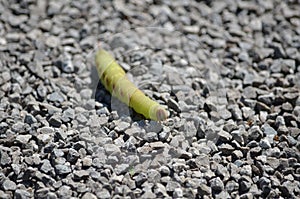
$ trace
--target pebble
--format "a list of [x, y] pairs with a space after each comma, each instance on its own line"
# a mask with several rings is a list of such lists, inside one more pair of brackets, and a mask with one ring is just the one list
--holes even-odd
[[205, 184], [200, 184], [199, 187], [199, 193], [202, 195], [211, 195], [212, 190], [210, 189], [213, 189]]
[[52, 102], [57, 102], [62, 103], [64, 100], [64, 98], [62, 94], [57, 92], [52, 92], [54, 93], [49, 94], [47, 97], [48, 100]]
[[145, 193], [140, 197], [145, 198], [153, 199], [156, 198], [156, 195], [151, 191], [145, 191]]
[[225, 131], [221, 131], [217, 133], [219, 134], [218, 135], [221, 142], [226, 143], [224, 142], [228, 142], [232, 139], [232, 135], [229, 133]]
[[16, 137], [16, 141], [22, 144], [27, 144], [32, 137], [32, 135], [19, 135]]
[[53, 115], [49, 120], [49, 124], [54, 127], [60, 127], [62, 123], [60, 116], [56, 115]]
[[176, 198], [182, 198], [183, 196], [183, 190], [180, 188], [175, 188], [174, 192], [173, 193], [173, 197]]
[[273, 93], [269, 93], [271, 94], [262, 95], [258, 96], [258, 100], [262, 102], [267, 105], [271, 105], [273, 102], [275, 97]]
[[[89, 192], [85, 193], [82, 197], [82, 199], [97, 199], [97, 196], [91, 193], [87, 193]], [[102, 194], [100, 195], [104, 196]], [[104, 198], [105, 197], [103, 197], [103, 198]]]
[[179, 113], [181, 112], [180, 106], [179, 105], [174, 99], [170, 98], [168, 101], [167, 105], [176, 112]]
[[41, 21], [39, 25], [42, 30], [47, 31], [47, 32], [51, 30], [52, 26], [52, 21], [48, 19]]
[[80, 180], [88, 178], [89, 174], [89, 172], [84, 170], [78, 170], [80, 171], [75, 171], [73, 172], [74, 176], [74, 179]]
[[269, 141], [271, 141], [272, 144], [274, 136], [278, 135], [277, 134], [277, 133], [274, 128], [273, 128], [269, 125], [268, 124], [264, 124], [262, 127], [262, 129], [264, 133], [267, 137]]
[[66, 174], [71, 173], [71, 169], [70, 166], [64, 165], [57, 164], [59, 165], [55, 165], [55, 167], [57, 174], [62, 175]]
[[62, 114], [61, 120], [64, 122], [68, 122], [74, 119], [75, 117], [75, 110], [70, 108], [67, 108], [67, 109], [63, 111], [63, 116]]
[[72, 191], [70, 186], [64, 185], [60, 187], [57, 192], [58, 197], [62, 198], [63, 197], [70, 197], [72, 195]]
[[181, 186], [178, 182], [173, 181], [169, 181], [166, 186], [166, 191], [170, 192], [174, 192], [176, 188], [177, 189], [182, 187]]
[[71, 163], [76, 163], [76, 162], [80, 156], [80, 155], [76, 150], [71, 148], [71, 149], [68, 150], [67, 157], [67, 161]]
[[14, 182], [10, 180], [6, 179], [7, 180], [4, 180], [1, 187], [2, 187], [4, 191], [15, 191], [17, 187], [15, 182]]
[[17, 133], [21, 133], [24, 132], [25, 128], [25, 124], [22, 122], [16, 122], [16, 123], [12, 125], [11, 129], [15, 132]]
[[[40, 95], [38, 96], [42, 98], [46, 97], [47, 93], [47, 88], [41, 84], [37, 87], [37, 94]], [[39, 74], [38, 76], [40, 76]]]
[[61, 64], [61, 67], [62, 71], [66, 73], [70, 73], [74, 72], [75, 68], [74, 69], [74, 65], [72, 61], [72, 56], [69, 54], [65, 52], [63, 55], [63, 57], [64, 55], [63, 60]]
[[[22, 199], [29, 198], [34, 197], [32, 196], [34, 195], [26, 190], [20, 189], [16, 189], [15, 192], [15, 197], [18, 198]], [[0, 194], [1, 196], [1, 192]]]
[[270, 107], [265, 104], [261, 102], [257, 102], [256, 105], [256, 107], [255, 107], [257, 111], [265, 111], [270, 112]]
[[82, 164], [84, 167], [88, 167], [92, 166], [92, 159], [89, 157], [84, 157], [82, 160]]
[[28, 16], [26, 15], [17, 15], [19, 16], [13, 15], [9, 15], [8, 20], [9, 24], [12, 26], [20, 26], [20, 25], [28, 20]]
[[40, 170], [47, 174], [49, 172], [54, 170], [49, 160], [45, 160], [41, 161], [43, 162], [40, 168]]
[[36, 123], [37, 121], [35, 117], [31, 114], [26, 114], [24, 121], [26, 123], [30, 125]]
[[268, 139], [262, 139], [260, 142], [260, 146], [264, 149], [268, 149], [271, 148], [271, 145]]
[[52, 48], [56, 48], [60, 45], [60, 41], [58, 37], [54, 36], [50, 36], [46, 39], [45, 43], [48, 47]]
[[120, 121], [118, 121], [114, 124], [116, 124], [115, 130], [118, 132], [123, 132], [128, 128], [130, 127], [130, 124], [126, 122]]
[[212, 191], [216, 192], [220, 192], [224, 190], [224, 185], [222, 181], [219, 177], [215, 177], [217, 178], [214, 178], [209, 181], [211, 186]]
[[251, 182], [249, 182], [245, 180], [241, 180], [239, 183], [239, 188], [242, 193], [244, 193], [248, 192], [251, 187]]
[[83, 49], [88, 48], [93, 48], [96, 42], [96, 40], [94, 36], [89, 36], [84, 38], [80, 41], [79, 45], [80, 43], [80, 45]]
[[6, 165], [10, 164], [11, 162], [11, 158], [8, 154], [7, 152], [3, 151], [1, 151], [1, 156], [0, 161], [1, 165], [5, 166]]

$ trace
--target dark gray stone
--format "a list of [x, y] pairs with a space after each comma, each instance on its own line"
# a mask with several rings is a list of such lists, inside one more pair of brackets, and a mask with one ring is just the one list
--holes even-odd
[[242, 111], [240, 110], [238, 106], [234, 105], [227, 108], [231, 111], [232, 114], [232, 116], [235, 120], [239, 120], [238, 121], [243, 119], [242, 115]]
[[219, 177], [215, 177], [217, 178], [214, 178], [209, 181], [211, 189], [212, 189], [212, 191], [216, 192], [220, 192], [224, 190], [224, 185], [222, 181]]
[[273, 102], [275, 97], [273, 93], [269, 93], [271, 94], [262, 95], [258, 96], [258, 100], [262, 102], [267, 105], [271, 105]]
[[168, 107], [172, 109], [176, 112], [179, 113], [181, 112], [180, 106], [179, 105], [174, 99], [170, 98], [167, 103]]
[[67, 158], [67, 161], [73, 164], [76, 163], [76, 162], [80, 156], [80, 155], [76, 150], [71, 148], [71, 149], [68, 150], [67, 156], [66, 160]]
[[218, 147], [220, 151], [223, 151], [221, 152], [225, 155], [229, 155], [235, 150], [234, 147], [229, 144], [222, 144]]
[[265, 111], [270, 112], [270, 110], [271, 110], [269, 106], [261, 102], [257, 102], [255, 108], [257, 111]]
[[37, 122], [36, 118], [31, 114], [26, 114], [24, 121], [26, 123], [30, 125], [31, 125]]
[[53, 115], [49, 120], [49, 124], [54, 127], [60, 127], [62, 124], [61, 117], [57, 115]]
[[219, 140], [224, 143], [228, 142], [232, 139], [232, 135], [229, 133], [225, 131], [220, 131], [219, 133], [218, 131]]
[[[127, 3], [123, 0], [105, 1], [101, 4], [88, 2], [83, 4], [75, 1], [70, 4], [60, 1], [43, 1], [24, 1], [0, 4], [0, 52], [0, 143], [0, 163], [6, 172], [0, 172], [0, 195], [4, 198], [121, 198], [211, 198], [279, 198], [296, 198], [299, 193], [299, 170], [298, 155], [300, 135], [299, 60], [299, 20], [295, 2], [252, 1], [222, 2], [195, 1], [187, 6], [187, 2], [154, 1]], [[98, 38], [104, 49], [110, 50], [126, 71], [137, 68], [132, 77], [136, 84], [144, 83], [149, 95], [166, 102], [170, 109], [170, 118], [163, 122], [133, 122], [134, 118], [120, 120], [119, 112], [111, 111], [109, 95], [103, 87], [95, 90], [89, 86], [100, 79], [90, 77], [91, 69], [95, 67], [94, 57]], [[154, 17], [157, 25], [166, 29], [150, 28], [129, 29], [132, 23], [142, 27], [146, 24], [152, 24]], [[3, 183], [7, 180], [15, 182], [15, 188], [4, 190]], [[100, 37], [94, 35], [97, 31], [103, 33]], [[174, 31], [178, 26], [183, 32]]]
[[255, 126], [252, 126], [249, 130], [249, 138], [253, 140], [255, 140], [259, 139], [263, 136], [263, 132], [260, 130], [259, 126], [253, 125]]
[[271, 145], [268, 139], [263, 139], [261, 140], [259, 145], [264, 149], [268, 149], [271, 148]]

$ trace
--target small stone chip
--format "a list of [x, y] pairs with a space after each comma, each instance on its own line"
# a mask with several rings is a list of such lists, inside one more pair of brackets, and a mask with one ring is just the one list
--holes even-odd
[[4, 180], [4, 181], [2, 185], [3, 190], [8, 191], [12, 191], [16, 190], [17, 187], [15, 182], [12, 181], [8, 179]]
[[156, 141], [158, 142], [152, 142], [150, 143], [150, 147], [154, 149], [160, 149], [165, 147], [164, 143], [160, 141]]
[[32, 137], [32, 135], [19, 135], [15, 138], [17, 139], [15, 140], [22, 144], [27, 144]]
[[59, 38], [54, 36], [49, 36], [46, 40], [46, 42], [45, 42], [47, 46], [51, 48], [55, 48], [59, 46], [60, 42]]
[[57, 173], [60, 174], [66, 174], [71, 173], [71, 169], [70, 166], [64, 165], [58, 164], [60, 165], [56, 165], [55, 168]]
[[73, 175], [74, 173], [74, 178], [80, 180], [84, 179], [82, 178], [87, 178], [89, 176], [89, 172], [85, 170], [80, 170], [78, 171], [74, 171]]

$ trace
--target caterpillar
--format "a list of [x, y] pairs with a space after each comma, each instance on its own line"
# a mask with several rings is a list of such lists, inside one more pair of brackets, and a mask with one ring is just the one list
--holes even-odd
[[104, 86], [111, 94], [113, 96], [117, 98], [128, 106], [132, 107], [136, 112], [142, 114], [145, 118], [150, 119], [156, 121], [165, 121], [168, 117], [168, 113], [163, 106], [156, 102], [152, 100], [148, 97], [131, 82], [127, 77], [125, 72], [119, 64], [115, 60], [112, 55], [105, 50], [100, 47], [96, 54], [95, 60], [97, 69], [98, 75], [101, 81]]

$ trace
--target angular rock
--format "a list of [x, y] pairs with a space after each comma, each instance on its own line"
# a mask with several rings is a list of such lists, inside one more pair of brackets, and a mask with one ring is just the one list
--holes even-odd
[[8, 179], [4, 180], [1, 187], [2, 187], [4, 191], [15, 191], [17, 187], [15, 182], [12, 181]]

